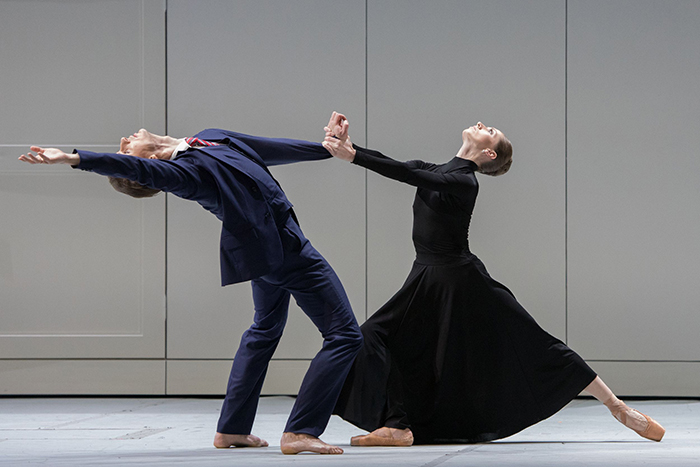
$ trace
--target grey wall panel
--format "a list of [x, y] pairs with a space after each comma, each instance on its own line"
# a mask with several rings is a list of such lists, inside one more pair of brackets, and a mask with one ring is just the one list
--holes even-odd
[[[141, 290], [140, 276], [132, 273], [141, 269], [140, 248], [132, 248], [141, 243], [143, 213], [143, 203], [121, 203], [105, 180], [62, 167], [53, 170], [46, 167], [32, 167], [27, 170], [3, 174], [0, 207], [4, 212], [19, 211], [23, 205], [21, 222], [5, 225], [3, 239], [5, 244], [2, 276], [6, 280], [0, 300], [4, 308], [14, 313], [2, 313], [2, 333], [23, 334], [134, 334], [140, 331], [140, 293], [132, 293]], [[120, 303], [126, 310], [122, 313], [95, 314], [95, 303], [87, 307], [75, 307], [78, 297], [89, 293], [96, 302], [102, 298], [108, 303]], [[109, 262], [103, 260], [104, 241], [111, 241], [110, 248], [133, 252]], [[138, 227], [118, 236], [109, 232], [120, 223]], [[87, 217], [85, 212], [94, 208], [95, 202], [104, 206]], [[37, 248], [37, 239], [46, 236], [45, 248]], [[115, 287], [106, 280], [118, 278], [122, 287]], [[85, 238], [75, 241], [77, 232], [85, 232]], [[84, 198], [86, 191], [91, 193], [91, 199]]]
[[3, 220], [0, 230], [0, 355], [4, 358], [163, 358], [165, 329], [164, 268], [165, 197], [147, 201], [134, 200], [114, 192], [103, 177], [79, 172], [65, 166], [31, 166], [16, 160], [30, 145], [59, 146], [67, 152], [76, 147], [96, 151], [114, 151], [119, 137], [146, 125], [154, 131], [164, 131], [165, 79], [164, 1], [6, 1], [0, 2], [0, 61], [6, 64], [0, 77], [0, 107], [0, 213]]
[[105, 360], [38, 359], [36, 360], [0, 360], [0, 395], [87, 395], [104, 394], [127, 395], [163, 395], [166, 369], [165, 361], [129, 359]]
[[[167, 395], [226, 395], [227, 378], [231, 367], [231, 360], [167, 360]], [[297, 393], [310, 363], [308, 359], [300, 360], [276, 360], [271, 361], [261, 392], [264, 395], [284, 395]]]
[[[0, 142], [26, 144], [40, 137], [43, 142], [54, 144], [92, 144], [111, 143], [147, 124], [156, 131], [162, 131], [163, 115], [163, 22], [164, 0], [81, 1], [77, 0], [43, 1], [39, 0], [9, 0], [0, 2], [0, 63], [5, 64], [0, 79], [0, 109]], [[154, 94], [154, 86], [160, 90]]]
[[700, 35], [696, 34], [700, 16], [700, 3], [693, 1], [569, 1], [569, 174], [569, 295], [570, 343], [589, 359], [614, 360], [700, 360], [700, 343], [696, 337], [700, 324], [700, 288], [696, 287], [700, 269], [700, 252], [696, 243], [700, 235], [700, 195], [697, 188], [700, 160], [697, 156], [697, 130], [700, 126], [700, 92], [696, 83], [700, 70]]
[[[364, 109], [364, 42], [365, 6], [363, 0], [299, 0], [291, 2], [284, 0], [242, 0], [234, 2], [219, 0], [200, 2], [192, 0], [170, 0], [168, 4], [169, 61], [168, 65], [169, 131], [174, 134], [190, 134], [206, 127], [222, 126], [242, 132], [263, 136], [286, 137], [317, 141], [323, 137], [322, 129], [334, 108], [342, 107], [357, 113]], [[196, 17], [206, 17], [207, 28], [197, 26]]]
[[[368, 1], [368, 145], [400, 160], [421, 159], [439, 163], [449, 161], [461, 146], [461, 131], [479, 120], [502, 129], [514, 145], [514, 166], [506, 176], [495, 178], [480, 175], [480, 196], [473, 218], [471, 249], [483, 259], [493, 277], [508, 285], [523, 304], [546, 329], [563, 338], [565, 333], [564, 232], [564, 68], [565, 10], [563, 1], [436, 1]], [[368, 180], [368, 312], [373, 312], [398, 289], [407, 275], [414, 252], [410, 241], [412, 189], [371, 174]]]
[[[168, 3], [168, 131], [173, 136], [187, 136], [207, 127], [219, 127], [261, 136], [284, 137], [322, 141], [323, 127], [334, 109], [361, 115], [358, 128], [364, 128], [365, 44], [365, 1], [211, 1], [205, 2], [173, 0]], [[168, 356], [172, 358], [232, 358], [241, 334], [252, 322], [253, 309], [249, 283], [220, 288], [218, 257], [219, 221], [195, 204], [170, 198], [168, 209]], [[335, 268], [344, 284], [358, 317], [364, 318], [365, 285], [364, 281], [365, 191], [364, 174], [333, 160], [271, 168], [294, 205], [305, 234]], [[320, 347], [321, 339], [311, 322], [293, 304], [287, 328], [275, 357], [310, 359]], [[192, 20], [198, 17], [207, 17], [207, 27], [198, 27]], [[365, 136], [360, 131], [358, 142]]]
[[617, 396], [636, 396], [695, 397], [700, 397], [700, 362], [684, 362], [640, 361], [636, 362], [624, 361], [592, 361], [587, 361], [596, 372], [606, 383]]
[[18, 148], [0, 148], [0, 209], [4, 220], [0, 231], [0, 353], [5, 357], [163, 357], [164, 343], [164, 197], [146, 201], [130, 199], [115, 192], [105, 178], [60, 166], [30, 166], [16, 160]]

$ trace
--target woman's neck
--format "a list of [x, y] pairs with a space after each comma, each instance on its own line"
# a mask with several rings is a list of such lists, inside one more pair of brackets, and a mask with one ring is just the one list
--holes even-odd
[[472, 161], [480, 167], [482, 162], [482, 152], [473, 146], [468, 144], [467, 142], [464, 142], [456, 155], [456, 157]]

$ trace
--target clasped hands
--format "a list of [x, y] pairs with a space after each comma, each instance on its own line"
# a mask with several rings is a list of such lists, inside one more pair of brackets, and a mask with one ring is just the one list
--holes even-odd
[[349, 123], [347, 119], [344, 115], [334, 111], [332, 114], [328, 124], [324, 129], [326, 133], [325, 139], [322, 143], [323, 147], [333, 156], [339, 159], [352, 162], [355, 156], [355, 150], [353, 147], [348, 134], [349, 127]]

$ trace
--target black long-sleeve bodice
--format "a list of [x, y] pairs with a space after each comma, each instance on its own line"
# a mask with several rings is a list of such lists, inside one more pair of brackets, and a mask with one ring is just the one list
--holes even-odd
[[413, 208], [414, 215], [412, 236], [418, 262], [449, 263], [469, 257], [468, 230], [478, 191], [478, 183], [474, 173], [478, 167], [473, 161], [456, 157], [444, 164], [435, 164], [416, 160], [401, 162], [389, 158], [378, 152], [354, 146], [357, 152], [353, 163], [392, 179], [417, 187]]

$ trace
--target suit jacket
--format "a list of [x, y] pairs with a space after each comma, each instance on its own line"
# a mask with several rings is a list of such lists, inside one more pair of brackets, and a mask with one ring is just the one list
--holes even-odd
[[218, 146], [190, 148], [172, 160], [145, 159], [126, 155], [75, 150], [80, 156], [80, 162], [76, 168], [105, 175], [133, 180], [143, 185], [171, 193], [179, 197], [195, 201], [222, 220], [220, 247], [221, 280], [223, 285], [246, 281], [266, 274], [281, 266], [284, 256], [277, 221], [287, 216], [292, 205], [267, 169], [266, 165], [277, 165], [309, 160], [319, 160], [331, 157], [321, 144], [297, 140], [264, 138], [218, 129], [208, 129], [194, 135], [200, 139], [222, 143]]

